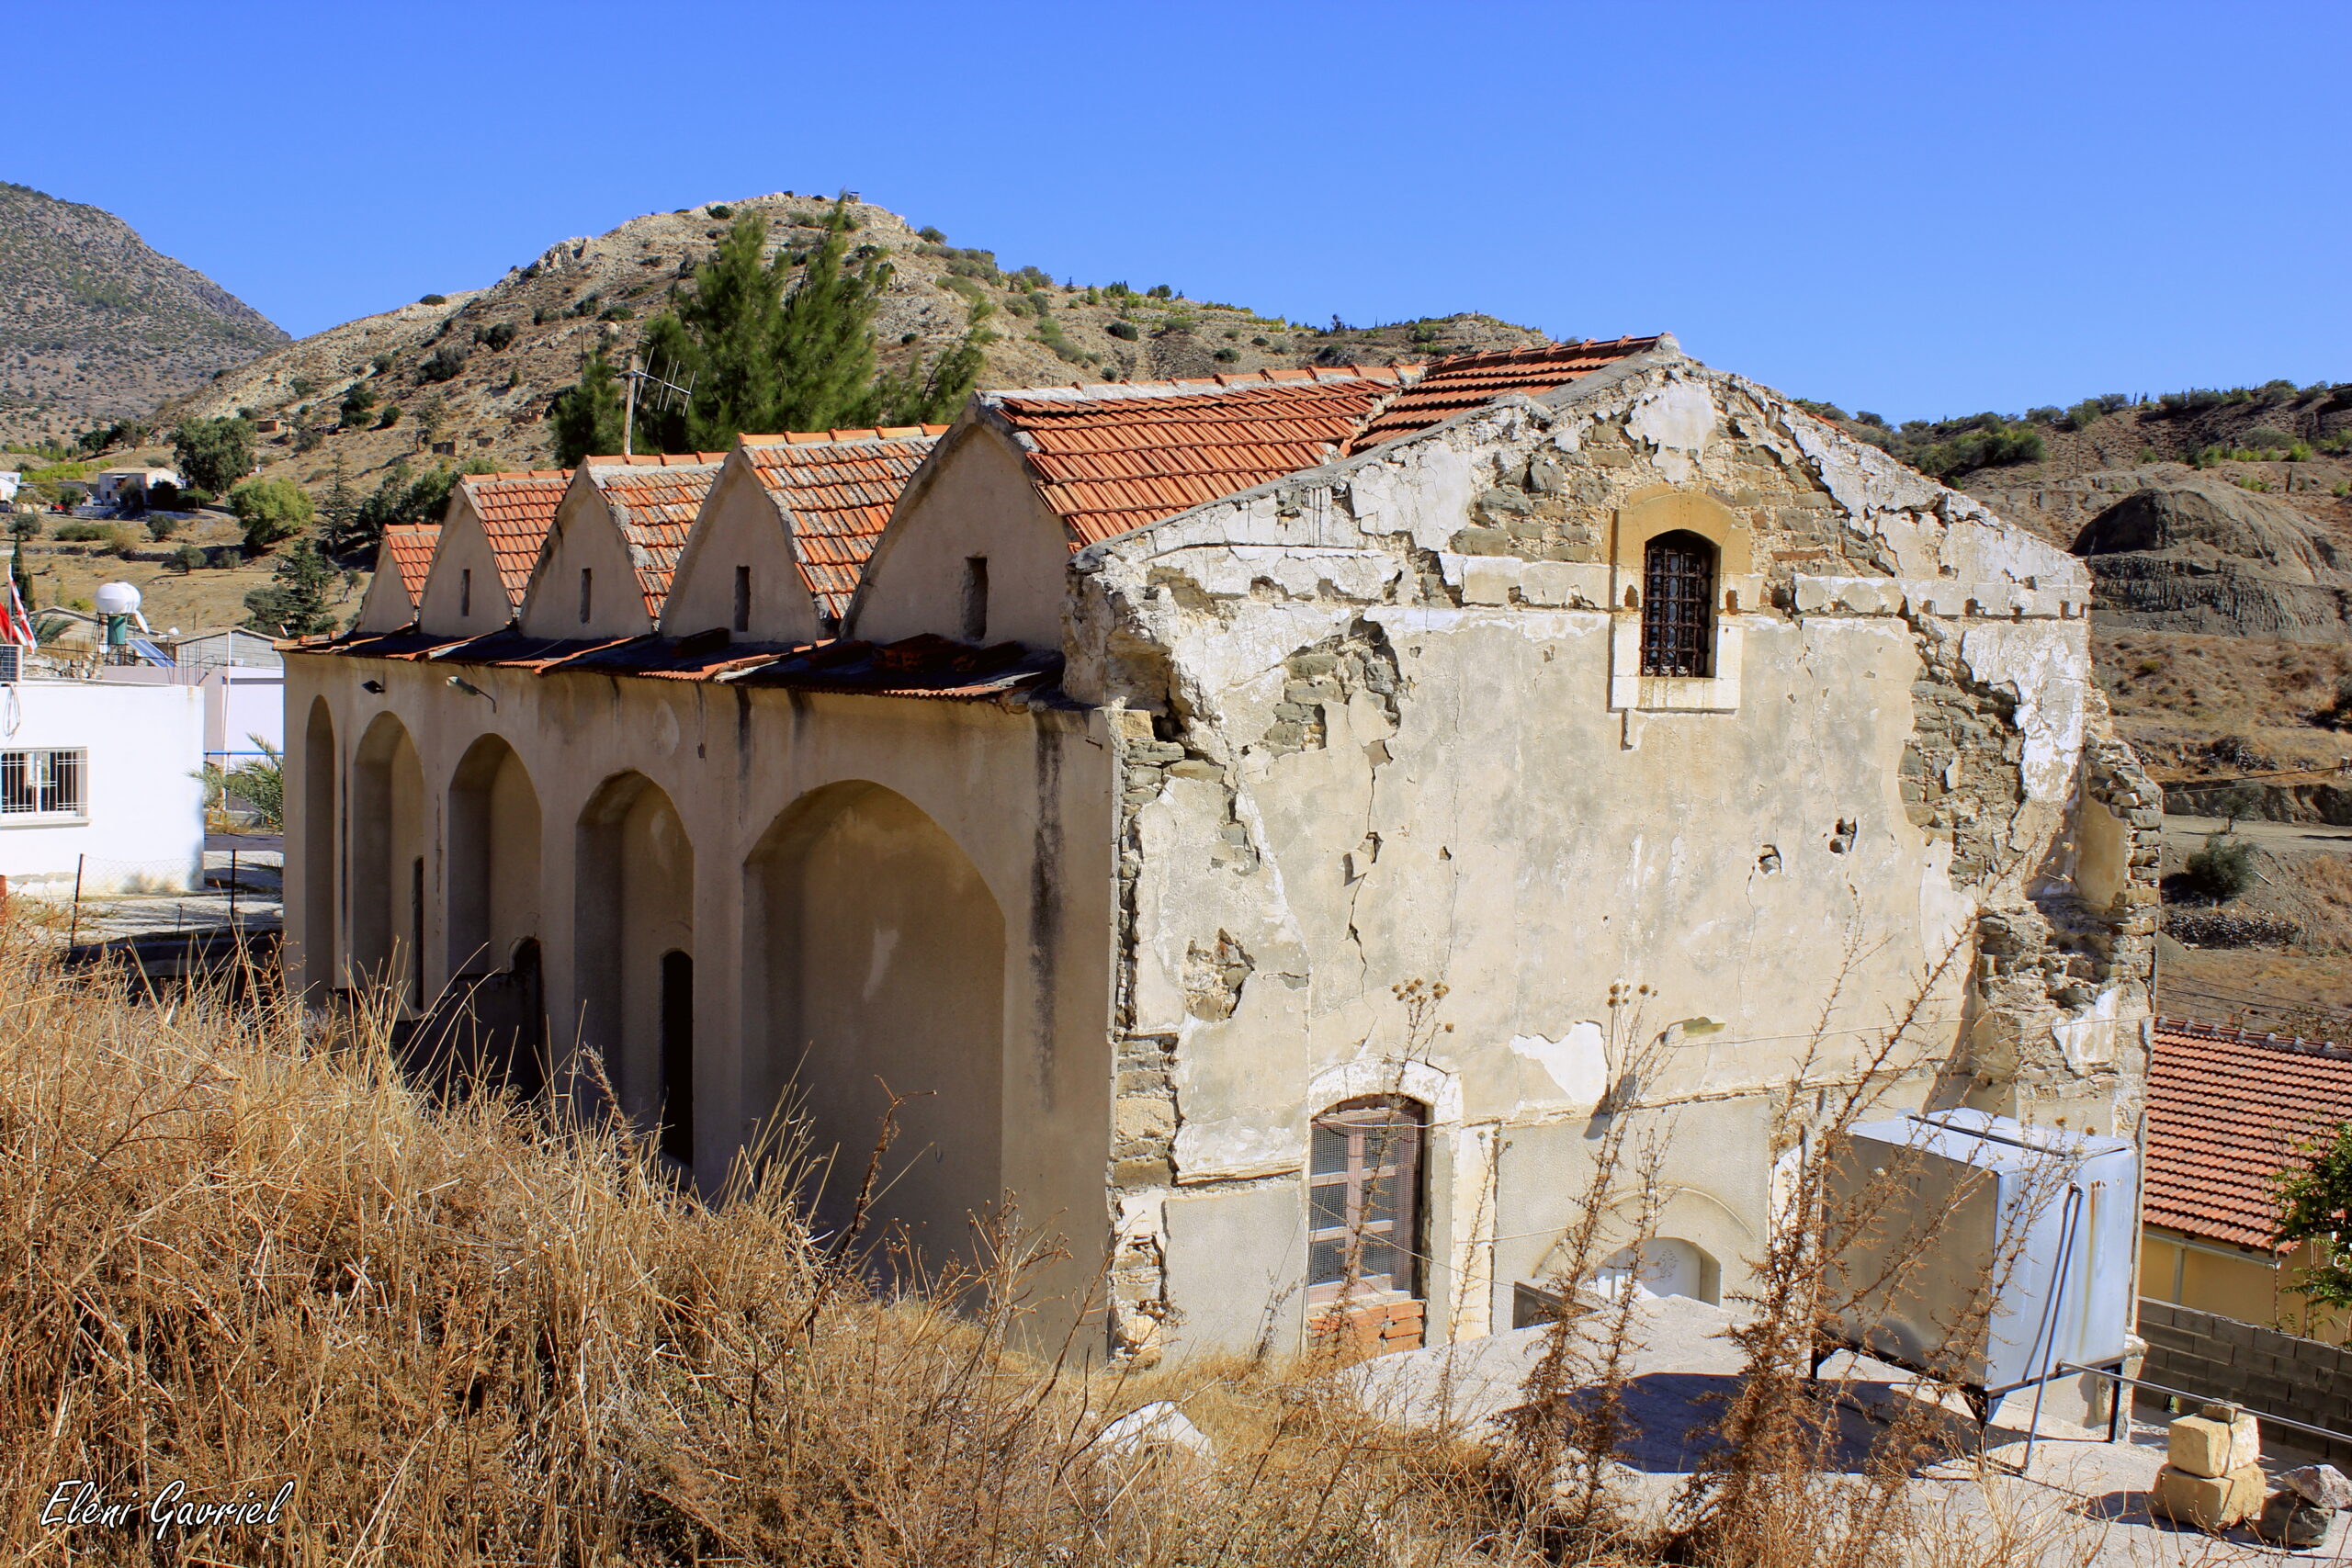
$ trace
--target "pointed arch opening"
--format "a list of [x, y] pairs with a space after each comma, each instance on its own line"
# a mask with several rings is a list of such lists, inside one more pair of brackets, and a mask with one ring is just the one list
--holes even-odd
[[803, 1118], [815, 1155], [831, 1168], [813, 1199], [821, 1218], [839, 1220], [854, 1198], [892, 1095], [913, 1096], [900, 1103], [871, 1221], [903, 1233], [924, 1257], [973, 1256], [973, 1220], [996, 1207], [1003, 1182], [1005, 922], [996, 899], [965, 851], [913, 802], [878, 784], [860, 781], [831, 784], [803, 797], [777, 818], [745, 865], [744, 1059], [760, 1104], [788, 1109]]

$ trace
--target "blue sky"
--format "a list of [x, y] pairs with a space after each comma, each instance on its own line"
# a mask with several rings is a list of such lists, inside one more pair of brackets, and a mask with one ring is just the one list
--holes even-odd
[[164, 5], [0, 0], [0, 32], [21, 72], [0, 140], [0, 177], [106, 208], [299, 334], [435, 291], [485, 284], [565, 236], [598, 232], [639, 213], [775, 190], [854, 190], [970, 244], [1082, 281], [1155, 283], [1306, 321], [1367, 322], [1474, 308], [1566, 336], [1675, 331], [1691, 354], [1794, 392], [1907, 419], [2198, 385], [2352, 378], [2352, 171], [2345, 129], [2352, 9], [2343, 5], [1673, 4], [729, 5]]

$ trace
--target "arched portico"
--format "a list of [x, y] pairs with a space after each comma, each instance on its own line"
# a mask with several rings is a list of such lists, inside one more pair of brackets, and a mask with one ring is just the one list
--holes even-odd
[[684, 1158], [695, 1120], [691, 992], [681, 994], [681, 976], [691, 976], [694, 948], [695, 870], [693, 843], [669, 795], [641, 773], [626, 773], [606, 780], [591, 797], [578, 822], [574, 971], [581, 1043], [601, 1054], [627, 1114], [649, 1129], [660, 1128], [665, 1151]]
[[485, 734], [471, 745], [453, 773], [449, 795], [447, 888], [447, 964], [451, 976], [486, 975], [509, 969], [518, 944], [540, 935], [541, 815], [537, 793], [524, 763], [502, 736]]
[[413, 1011], [424, 1006], [425, 792], [417, 750], [405, 727], [391, 714], [379, 714], [367, 728], [356, 750], [352, 780], [350, 866], [350, 982], [356, 987], [388, 986], [396, 991], [403, 1009]]
[[878, 784], [858, 780], [828, 785], [802, 797], [778, 818], [745, 864], [744, 1045], [747, 1087], [765, 1106], [786, 1105], [805, 1118], [817, 1158], [833, 1162], [819, 1204], [836, 1217], [854, 1194], [892, 1094], [913, 1097], [900, 1104], [871, 1224], [899, 1228], [933, 1258], [973, 1254], [970, 1216], [989, 1211], [1003, 1186], [1005, 919], [974, 863], [946, 832], [910, 800]]
[[300, 925], [295, 935], [300, 944], [299, 961], [306, 993], [314, 1001], [334, 987], [335, 983], [337, 886], [336, 863], [338, 760], [334, 722], [325, 697], [318, 696], [311, 704], [302, 739], [301, 835], [298, 846], [304, 882]]

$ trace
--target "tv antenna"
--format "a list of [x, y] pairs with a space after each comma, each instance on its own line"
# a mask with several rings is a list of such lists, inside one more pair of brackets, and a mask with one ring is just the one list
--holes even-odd
[[666, 412], [673, 405], [682, 410], [689, 406], [696, 373], [682, 387], [655, 374], [650, 368], [639, 368], [633, 350], [622, 377], [627, 385], [622, 455], [632, 456], [634, 413], [640, 396], [640, 383], [644, 384], [649, 405]]

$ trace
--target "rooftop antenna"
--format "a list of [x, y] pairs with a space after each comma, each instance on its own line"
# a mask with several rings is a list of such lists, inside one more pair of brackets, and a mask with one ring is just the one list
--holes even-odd
[[640, 383], [650, 383], [649, 406], [657, 406], [664, 412], [671, 408], [673, 397], [680, 410], [689, 406], [696, 373], [682, 387], [657, 375], [650, 368], [639, 368], [633, 349], [623, 375], [627, 387], [622, 456], [633, 455], [633, 430], [634, 415], [640, 394]]

